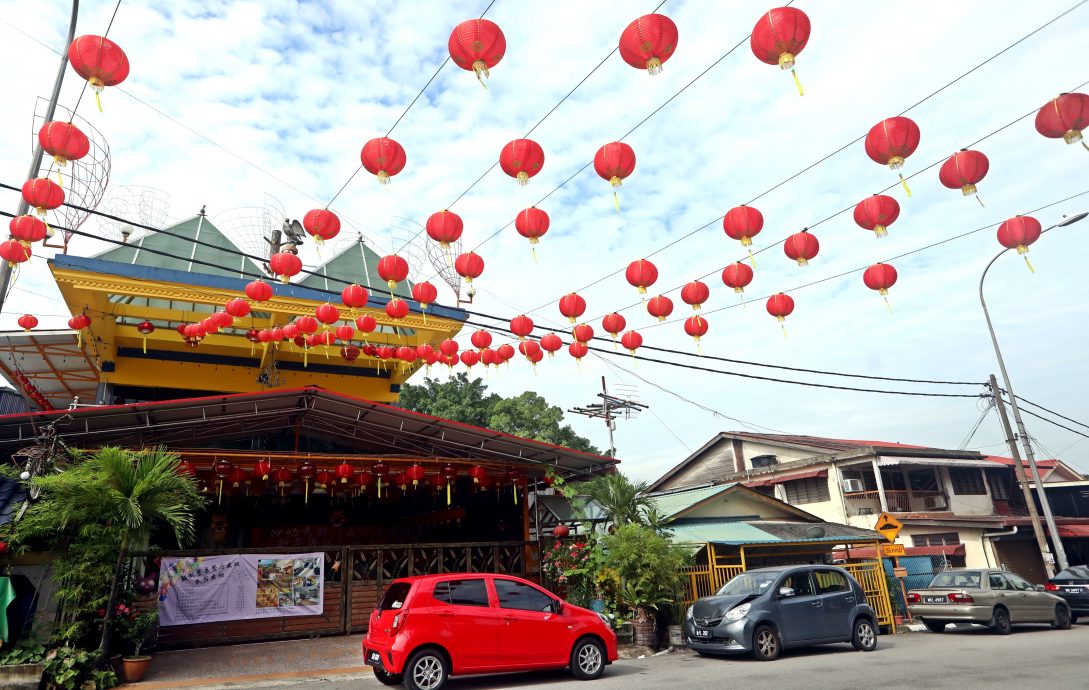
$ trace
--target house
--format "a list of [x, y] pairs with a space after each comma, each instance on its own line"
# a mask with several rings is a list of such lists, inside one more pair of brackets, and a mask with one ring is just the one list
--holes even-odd
[[[897, 443], [790, 435], [722, 432], [652, 483], [650, 489], [658, 492], [716, 483], [740, 482], [751, 489], [779, 499], [826, 520], [872, 529], [879, 514], [887, 511], [905, 524], [898, 541], [906, 546], [907, 555], [934, 557], [940, 565], [982, 567], [1006, 564], [1034, 581], [1042, 581], [1042, 561], [1022, 529], [1018, 539], [1009, 539], [1009, 527], [1027, 514], [1022, 492], [1018, 489], [1012, 459], [983, 455], [975, 451], [943, 449]], [[1078, 482], [1085, 478], [1058, 460], [1038, 461], [1045, 483]]]

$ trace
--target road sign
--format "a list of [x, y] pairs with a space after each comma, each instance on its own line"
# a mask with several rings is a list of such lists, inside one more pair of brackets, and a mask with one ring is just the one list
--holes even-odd
[[903, 526], [901, 522], [887, 512], [883, 512], [879, 517], [877, 521], [874, 529], [884, 535], [889, 542], [895, 541]]
[[882, 556], [887, 557], [902, 557], [906, 555], [905, 545], [892, 543], [894, 544], [882, 544], [881, 546]]
[[907, 577], [908, 573], [906, 568], [902, 567], [894, 567], [893, 569], [894, 577], [899, 578], [903, 578]]

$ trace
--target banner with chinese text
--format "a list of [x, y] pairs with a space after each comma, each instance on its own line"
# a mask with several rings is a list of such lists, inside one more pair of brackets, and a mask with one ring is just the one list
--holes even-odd
[[324, 556], [321, 552], [302, 554], [252, 554], [177, 558], [163, 557], [161, 561], [159, 584], [159, 611], [160, 625], [167, 626], [269, 617], [319, 615], [323, 613], [323, 576]]

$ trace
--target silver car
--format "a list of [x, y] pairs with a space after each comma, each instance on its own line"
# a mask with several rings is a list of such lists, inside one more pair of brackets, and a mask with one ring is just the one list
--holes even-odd
[[829, 566], [785, 566], [749, 570], [734, 577], [713, 596], [698, 599], [687, 611], [684, 627], [687, 645], [702, 656], [749, 652], [758, 660], [774, 660], [784, 648], [850, 641], [858, 651], [871, 651], [876, 648], [878, 631], [876, 614], [867, 603], [862, 587], [845, 570]]
[[907, 596], [911, 615], [922, 620], [931, 632], [942, 632], [949, 623], [971, 623], [989, 626], [998, 634], [1010, 634], [1012, 624], [1031, 623], [1049, 623], [1060, 629], [1069, 629], [1071, 625], [1071, 610], [1069, 604], [1060, 597], [1047, 593], [1042, 585], [1036, 587], [1019, 576], [1003, 570], [987, 569], [956, 569], [937, 574], [927, 588], [910, 591]]

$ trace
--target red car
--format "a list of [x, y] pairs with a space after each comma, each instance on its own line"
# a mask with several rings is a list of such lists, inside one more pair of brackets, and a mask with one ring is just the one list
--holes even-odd
[[534, 670], [569, 667], [576, 678], [586, 680], [599, 678], [605, 666], [618, 658], [616, 636], [606, 619], [597, 613], [571, 605], [533, 583], [513, 576], [489, 574], [445, 574], [404, 578], [392, 581], [370, 618], [369, 630], [362, 648], [364, 662], [373, 668], [377, 680], [386, 685], [403, 683], [412, 690], [440, 690], [450, 676]]

